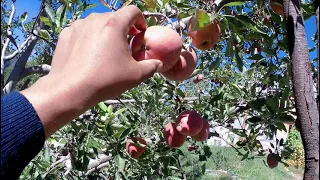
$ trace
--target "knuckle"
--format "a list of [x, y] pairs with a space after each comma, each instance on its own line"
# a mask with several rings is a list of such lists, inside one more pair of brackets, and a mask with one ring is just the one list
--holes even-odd
[[65, 28], [61, 31], [59, 35], [59, 39], [63, 39], [69, 37], [71, 34], [71, 30], [72, 32], [71, 27], [67, 27]]
[[75, 27], [76, 28], [80, 26], [84, 20], [82, 19], [78, 19], [72, 23], [72, 27]]
[[109, 13], [111, 14], [107, 14], [107, 18], [105, 18], [104, 22], [104, 26], [109, 27], [113, 27], [117, 25], [118, 23], [117, 24], [117, 19], [114, 13]]

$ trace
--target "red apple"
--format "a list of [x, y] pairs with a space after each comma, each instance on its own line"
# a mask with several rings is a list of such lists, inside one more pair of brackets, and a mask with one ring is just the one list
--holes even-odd
[[146, 147], [142, 147], [136, 144], [134, 144], [137, 142], [138, 142], [147, 146], [147, 142], [142, 138], [138, 137], [133, 137], [131, 138], [130, 138], [134, 143], [130, 142], [128, 142], [127, 141], [126, 148], [128, 152], [131, 156], [132, 158], [139, 159], [140, 157], [146, 149]]
[[204, 75], [202, 74], [198, 74], [200, 75], [195, 76], [193, 80], [194, 83], [198, 83], [204, 80]]
[[273, 11], [277, 14], [283, 16], [284, 14], [284, 8], [282, 2], [281, 2], [278, 0], [271, 0], [270, 5]]
[[197, 112], [193, 111], [184, 111], [178, 116], [177, 123], [178, 124], [176, 130], [180, 133], [187, 136], [193, 136], [197, 134], [201, 131], [203, 124], [202, 118], [201, 117]]
[[267, 163], [269, 167], [270, 168], [274, 168], [278, 166], [278, 163], [277, 156], [279, 156], [273, 153], [272, 154], [268, 154], [267, 159]]
[[165, 127], [164, 132], [164, 138], [166, 142], [170, 148], [178, 148], [182, 146], [186, 140], [186, 136], [181, 134], [176, 130], [177, 125], [178, 124], [169, 122]]
[[131, 49], [133, 58], [138, 61], [142, 60], [155, 59], [162, 60], [163, 66], [160, 72], [166, 71], [170, 69], [176, 64], [179, 59], [181, 53], [182, 47], [182, 41], [178, 33], [172, 29], [167, 27], [159, 26], [152, 26], [141, 32], [132, 38], [131, 45]]
[[187, 79], [191, 76], [193, 72], [196, 67], [197, 63], [197, 57], [196, 53], [193, 48], [190, 47], [185, 50], [183, 48], [180, 56], [180, 58], [176, 64], [170, 69], [169, 70], [162, 73], [166, 78], [176, 81], [183, 81]]
[[207, 120], [203, 119], [202, 118], [203, 124], [203, 126], [201, 130], [197, 135], [191, 137], [194, 139], [198, 141], [206, 141], [208, 139], [209, 133], [209, 124]]
[[221, 26], [220, 22], [217, 19], [213, 22], [215, 23], [212, 23], [200, 30], [194, 31], [191, 30], [194, 28], [190, 22], [188, 25], [188, 35], [192, 38], [192, 42], [195, 47], [202, 50], [207, 50], [214, 47], [215, 44], [217, 43], [221, 36]]

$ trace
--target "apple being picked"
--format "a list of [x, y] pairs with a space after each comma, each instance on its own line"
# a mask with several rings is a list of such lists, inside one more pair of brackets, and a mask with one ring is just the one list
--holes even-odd
[[181, 52], [183, 44], [181, 39], [178, 33], [172, 29], [168, 27], [158, 26], [152, 26], [141, 32], [133, 37], [131, 41], [131, 50], [133, 58], [138, 61], [142, 60], [155, 59], [162, 60], [163, 66], [160, 72], [166, 71], [170, 69], [176, 64], [179, 59]]
[[191, 76], [193, 72], [196, 67], [197, 63], [197, 57], [196, 53], [192, 47], [188, 47], [186, 50], [184, 49], [183, 48], [179, 59], [177, 63], [170, 69], [169, 70], [162, 73], [166, 78], [176, 81], [183, 81], [187, 79]]

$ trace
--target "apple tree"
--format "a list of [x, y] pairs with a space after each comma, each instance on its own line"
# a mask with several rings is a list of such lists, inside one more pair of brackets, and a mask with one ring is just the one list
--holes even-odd
[[[1, 47], [1, 82], [2, 94], [7, 94], [18, 88], [22, 89], [28, 86], [16, 86], [33, 74], [44, 75], [49, 72], [52, 55], [60, 32], [82, 16], [85, 11], [98, 5], [106, 6], [106, 10], [115, 11], [124, 6], [135, 5], [141, 9], [149, 27], [145, 32], [137, 32], [133, 28], [128, 35], [128, 44], [135, 60], [143, 60], [138, 53], [148, 53], [143, 46], [153, 47], [149, 50], [159, 54], [158, 58], [164, 62], [166, 69], [118, 97], [99, 103], [53, 135], [46, 142], [41, 153], [24, 169], [21, 179], [103, 179], [188, 179], [181, 164], [181, 158], [187, 155], [181, 149], [188, 145], [188, 149], [199, 156], [199, 161], [206, 161], [212, 154], [206, 140], [211, 137], [221, 138], [238, 151], [240, 157], [252, 159], [259, 156], [268, 156], [265, 160], [271, 169], [280, 163], [287, 164], [281, 156], [281, 149], [286, 143], [284, 139], [278, 139], [267, 148], [262, 147], [261, 137], [274, 139], [279, 131], [289, 132], [288, 123], [300, 126], [305, 155], [305, 179], [319, 178], [319, 121], [317, 88], [319, 83], [318, 72], [318, 58], [310, 59], [309, 52], [320, 50], [317, 46], [308, 48], [304, 25], [304, 20], [319, 14], [318, 2], [288, 0], [283, 2], [274, 0], [268, 1], [259, 0], [251, 1], [217, 0], [129, 0], [125, 1], [103, 0], [98, 4], [83, 0], [42, 1], [38, 16], [30, 21], [25, 12], [18, 21], [18, 27], [12, 26], [15, 10], [15, 1], [10, 2], [11, 8], [6, 23], [6, 32], [2, 31], [1, 36], [5, 37]], [[217, 126], [226, 127], [238, 137], [236, 142], [225, 139], [218, 132], [210, 131]], [[19, 46], [13, 33], [15, 28], [20, 28], [25, 35], [25, 41]], [[318, 44], [318, 29], [313, 41]], [[239, 127], [229, 127], [237, 121]], [[12, 66], [3, 65], [10, 61]], [[27, 66], [28, 61], [36, 63]], [[204, 163], [202, 170], [203, 174], [206, 168]]]

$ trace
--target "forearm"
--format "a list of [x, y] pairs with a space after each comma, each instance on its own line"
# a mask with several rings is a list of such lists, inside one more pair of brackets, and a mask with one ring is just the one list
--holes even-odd
[[56, 76], [47, 75], [39, 80], [31, 87], [21, 92], [31, 103], [35, 109], [44, 127], [46, 140], [54, 133], [62, 127], [67, 124], [72, 120], [78, 117], [82, 113], [90, 107], [89, 98], [85, 98], [89, 96], [87, 92], [82, 90], [81, 98], [79, 98], [79, 92], [81, 88], [76, 86], [63, 87], [64, 83], [62, 78], [54, 77]]
[[45, 139], [44, 130], [41, 122], [35, 110], [30, 103], [24, 96], [17, 92], [14, 92], [2, 97], [1, 98], [1, 177], [4, 179], [17, 179], [24, 168], [40, 151], [44, 143]]

